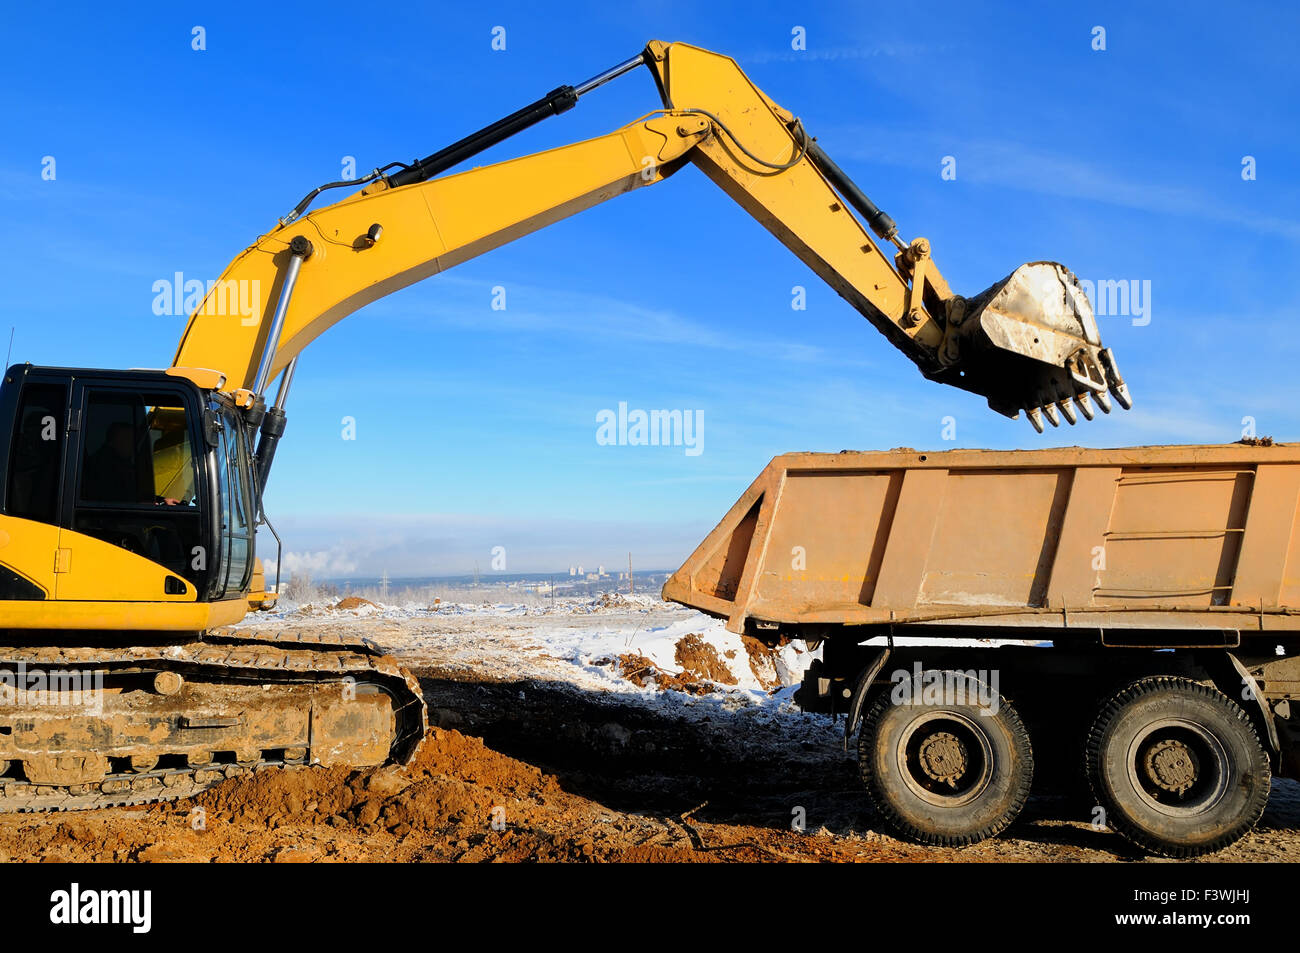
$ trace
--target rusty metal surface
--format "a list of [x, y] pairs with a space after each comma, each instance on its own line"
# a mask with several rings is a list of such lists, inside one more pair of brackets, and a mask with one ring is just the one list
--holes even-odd
[[1300, 493], [1300, 447], [1233, 445], [1041, 450], [789, 454], [775, 458], [664, 588], [664, 597], [726, 619], [731, 630], [744, 632], [747, 622], [854, 624], [923, 622], [951, 626], [1118, 627], [1292, 632], [1300, 629], [1300, 536], [1295, 527]]
[[949, 307], [951, 325], [944, 353], [979, 355], [965, 370], [965, 378], [976, 378], [976, 392], [986, 394], [991, 408], [1013, 417], [1023, 408], [1031, 424], [1041, 433], [1045, 425], [1076, 424], [1080, 416], [1091, 421], [1097, 409], [1109, 414], [1112, 396], [1126, 410], [1132, 406], [1131, 394], [1116, 365], [1113, 353], [1102, 345], [1092, 306], [1074, 274], [1055, 262], [1034, 262], [1022, 266], [975, 297]]
[[[318, 634], [281, 636], [220, 630], [185, 643], [123, 647], [0, 645], [0, 673], [12, 689], [21, 673], [31, 685], [33, 673], [42, 673], [48, 686], [53, 672], [64, 678], [63, 693], [0, 698], [0, 811], [76, 809], [176, 799], [247, 771], [300, 764], [370, 765], [412, 758], [427, 726], [425, 706], [415, 680], [368, 641]], [[86, 676], [77, 684], [78, 698], [68, 691], [68, 674]]]

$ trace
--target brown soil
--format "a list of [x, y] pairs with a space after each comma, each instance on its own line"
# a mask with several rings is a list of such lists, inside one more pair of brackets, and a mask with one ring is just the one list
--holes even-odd
[[[680, 674], [667, 672], [646, 656], [636, 653], [624, 653], [615, 658], [596, 659], [594, 665], [617, 665], [621, 676], [639, 687], [652, 687], [659, 691], [675, 690], [694, 695], [710, 694], [718, 690], [717, 685], [737, 685], [737, 680], [713, 645], [706, 642], [697, 634], [692, 633], [685, 636], [676, 643], [674, 654], [676, 664], [683, 670]], [[773, 685], [775, 673], [769, 662]]]
[[777, 650], [755, 638], [748, 636], [741, 636], [748, 657], [751, 670], [757, 680], [767, 689], [772, 689], [780, 685], [775, 664]]
[[596, 665], [617, 665], [621, 676], [640, 688], [651, 687], [660, 691], [675, 690], [694, 695], [710, 694], [715, 691], [715, 686], [707, 681], [702, 681], [687, 671], [679, 675], [667, 672], [658, 666], [649, 658], [638, 653], [620, 654], [616, 659], [606, 658], [595, 660]]
[[563, 789], [557, 779], [533, 766], [488, 749], [481, 740], [446, 729], [432, 729], [412, 764], [360, 770], [318, 767], [263, 771], [231, 780], [195, 798], [169, 804], [62, 815], [0, 815], [0, 860], [193, 862], [232, 861], [303, 862], [377, 860], [400, 861], [551, 861], [698, 862], [829, 858], [840, 851], [797, 835], [695, 821], [691, 811], [664, 817], [623, 814]]
[[376, 604], [363, 598], [353, 596], [349, 596], [339, 600], [332, 608], [339, 610], [352, 610], [364, 606], [368, 606], [378, 608]]
[[677, 642], [675, 648], [675, 661], [685, 672], [695, 678], [717, 682], [727, 685], [737, 685], [737, 680], [725, 664], [714, 646], [706, 642], [697, 634], [688, 634]]

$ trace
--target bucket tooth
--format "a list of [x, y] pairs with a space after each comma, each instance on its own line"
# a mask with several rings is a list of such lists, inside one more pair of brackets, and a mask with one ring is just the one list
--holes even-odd
[[1068, 399], [1061, 399], [1057, 405], [1061, 414], [1066, 421], [1072, 426], [1077, 423], [1077, 415], [1074, 407]]
[[1110, 389], [1116, 400], [1124, 410], [1129, 410], [1132, 408], [1132, 399], [1128, 388], [1125, 382], [1121, 379], [1111, 383]]
[[1089, 394], [1085, 392], [1081, 392], [1075, 396], [1074, 400], [1078, 407], [1079, 411], [1085, 419], [1090, 421], [1094, 419], [1095, 413]]
[[1056, 404], [1049, 402], [1042, 406], [1043, 414], [1053, 427], [1060, 427], [1060, 418], [1057, 409]]
[[1132, 399], [1128, 387], [1118, 369], [1112, 350], [1104, 347], [1099, 353], [1099, 357], [1105, 369], [1110, 391], [1123, 409], [1128, 410], [1132, 408]]
[[1039, 408], [1027, 408], [1026, 413], [1029, 421], [1036, 431], [1036, 432], [1042, 434], [1044, 431], [1043, 414]]
[[1109, 394], [1104, 391], [1097, 391], [1094, 395], [1098, 405], [1103, 412], [1107, 414], [1111, 413], [1112, 407]]

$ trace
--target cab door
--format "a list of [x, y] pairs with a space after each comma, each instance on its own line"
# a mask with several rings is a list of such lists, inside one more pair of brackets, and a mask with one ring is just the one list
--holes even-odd
[[58, 547], [60, 502], [69, 397], [68, 378], [37, 374], [14, 374], [4, 387], [19, 385], [4, 469], [5, 512], [0, 518], [0, 601], [37, 601], [55, 598], [55, 560]]
[[56, 565], [56, 597], [61, 601], [194, 601], [206, 587], [207, 566], [203, 519], [204, 489], [199, 458], [200, 410], [195, 396], [182, 386], [151, 382], [97, 381], [92, 378], [73, 383], [69, 449], [64, 471], [61, 527]]

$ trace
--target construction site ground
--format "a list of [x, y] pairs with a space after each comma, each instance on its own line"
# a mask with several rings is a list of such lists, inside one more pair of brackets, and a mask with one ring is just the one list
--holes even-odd
[[[1048, 861], [1170, 863], [1142, 856], [1116, 834], [1091, 826], [1091, 798], [1037, 795], [1002, 837], [963, 849], [923, 848], [888, 836], [863, 795], [854, 762], [842, 746], [842, 723], [796, 710], [789, 699], [808, 652], [796, 642], [774, 653], [694, 612], [647, 598], [607, 598], [534, 607], [491, 605], [378, 606], [355, 598], [338, 605], [294, 607], [249, 618], [247, 627], [341, 631], [371, 637], [416, 674], [429, 703], [433, 729], [413, 764], [373, 769], [313, 768], [262, 771], [229, 780], [193, 799], [171, 803], [48, 815], [0, 814], [0, 859], [16, 861], [163, 861], [312, 862], [324, 861], [939, 862]], [[1208, 861], [1285, 861], [1300, 858], [1300, 784], [1275, 779], [1270, 804], [1255, 832]]]

